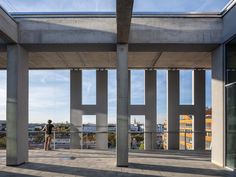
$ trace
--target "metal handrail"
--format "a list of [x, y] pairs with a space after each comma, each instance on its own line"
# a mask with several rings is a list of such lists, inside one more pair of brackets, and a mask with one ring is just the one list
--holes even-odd
[[[180, 142], [184, 143], [184, 150], [186, 150], [189, 148], [187, 147], [188, 143], [187, 140], [188, 136], [186, 135], [191, 134], [199, 134], [197, 133], [205, 134], [205, 138], [206, 137], [210, 134], [207, 133], [213, 133], [210, 131], [198, 131], [188, 130], [172, 131], [168, 131], [164, 130], [166, 131], [129, 131], [128, 133], [130, 141], [133, 134], [143, 134], [140, 136], [144, 136], [146, 133], [154, 135], [160, 133], [158, 134], [162, 134], [162, 136], [165, 136], [165, 134], [180, 134], [178, 135], [182, 137], [185, 139], [180, 140]], [[63, 131], [59, 130], [61, 131], [53, 131], [53, 137], [54, 141], [52, 141], [53, 145], [53, 149], [56, 149], [56, 140], [60, 138], [58, 138], [57, 139], [56, 134], [65, 133], [70, 135], [63, 138], [64, 137], [60, 137], [63, 139], [71, 139], [69, 138], [71, 134], [80, 134], [78, 135], [83, 137], [83, 138], [80, 139], [80, 146], [82, 149], [84, 145], [87, 145], [87, 149], [89, 146], [87, 143], [89, 142], [87, 138], [88, 138], [88, 136], [92, 134], [93, 135], [101, 133], [105, 133], [110, 134], [108, 133], [116, 134], [116, 131], [93, 131], [89, 132], [85, 131]], [[159, 146], [158, 147], [151, 145], [154, 149], [158, 148], [161, 145], [162, 148], [164, 148], [164, 144], [167, 142], [163, 139], [162, 138], [161, 144], [155, 144]], [[42, 131], [27, 131], [30, 133], [34, 133], [32, 134], [39, 133], [42, 135], [46, 132]], [[5, 134], [4, 138], [5, 136], [6, 138], [6, 131], [0, 131], [0, 135], [3, 134]], [[84, 141], [84, 137], [85, 137], [87, 137], [85, 141], [85, 144]], [[211, 148], [209, 147], [211, 146], [207, 147], [205, 148], [207, 149]], [[30, 137], [34, 137], [34, 134], [33, 136], [31, 135]], [[40, 145], [42, 143], [44, 143], [40, 141]], [[184, 136], [180, 135], [183, 134], [184, 134]], [[150, 137], [153, 138], [153, 136]], [[115, 147], [113, 146], [112, 146], [113, 148]]]
[[[189, 130], [173, 131], [130, 131], [129, 129], [128, 133], [185, 133], [183, 132], [192, 133], [210, 133], [213, 131], [197, 131]], [[69, 131], [65, 131], [59, 130], [61, 131], [53, 131], [51, 132], [60, 133], [113, 133], [115, 132], [116, 134], [116, 130], [112, 131], [114, 130], [104, 131], [71, 131], [67, 130]], [[43, 131], [28, 131], [28, 133], [46, 133]], [[6, 133], [6, 131], [0, 131], [0, 133]]]
[[231, 83], [227, 84], [226, 83], [225, 87], [230, 87], [236, 85], [236, 82]]

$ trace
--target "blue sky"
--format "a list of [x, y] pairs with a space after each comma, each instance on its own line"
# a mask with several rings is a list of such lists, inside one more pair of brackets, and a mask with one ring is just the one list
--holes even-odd
[[[30, 70], [29, 75], [29, 122], [45, 122], [50, 118], [57, 122], [65, 122], [70, 120], [70, 74], [69, 70]], [[157, 122], [162, 123], [166, 117], [167, 103], [166, 87], [167, 83], [166, 84], [167, 70], [157, 70]], [[144, 104], [144, 70], [131, 70], [131, 104]], [[92, 104], [96, 103], [96, 90], [95, 86], [96, 80], [96, 74], [95, 70], [85, 70], [83, 73], [83, 104]], [[108, 115], [110, 124], [116, 122], [116, 70], [108, 70]], [[192, 102], [191, 96], [192, 82], [191, 70], [185, 70], [180, 72], [180, 77], [181, 87], [180, 92], [181, 104], [191, 104]], [[6, 119], [6, 71], [0, 71], [0, 119]], [[206, 106], [211, 108], [211, 71], [206, 71]], [[84, 117], [84, 123], [88, 122], [93, 123], [96, 118]]]
[[[115, 8], [116, 0], [0, 0], [0, 4], [5, 7], [8, 11], [29, 12], [60, 12], [65, 11], [69, 12], [73, 11], [86, 12], [86, 11], [99, 12], [103, 11], [110, 12], [114, 12]], [[189, 0], [134, 0], [134, 11], [137, 12], [206, 12], [210, 11], [211, 12], [220, 11], [226, 4], [230, 0], [197, 0], [193, 1]]]

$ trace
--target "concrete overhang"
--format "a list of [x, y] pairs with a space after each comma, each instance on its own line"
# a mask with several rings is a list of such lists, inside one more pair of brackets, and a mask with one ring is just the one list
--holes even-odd
[[[102, 68], [111, 69], [116, 69], [116, 52], [30, 52], [29, 57], [29, 68], [34, 69], [60, 69], [83, 68], [91, 68], [104, 69]], [[187, 68], [191, 69], [198, 68], [207, 69], [211, 68], [211, 52], [129, 52], [128, 60], [128, 64], [129, 68], [136, 69], [155, 69], [159, 68], [163, 69], [172, 68], [187, 69]], [[6, 52], [2, 52], [0, 55], [0, 69], [5, 69], [7, 59]]]
[[[15, 18], [19, 25], [19, 43], [24, 46], [30, 51], [41, 52], [54, 52], [59, 49], [63, 52], [70, 52], [77, 51], [82, 52], [93, 51], [97, 52], [112, 51], [116, 51], [117, 37], [116, 18], [112, 17], [98, 18]], [[129, 38], [130, 51], [138, 52], [147, 51], [145, 52], [152, 51], [161, 52], [165, 51], [170, 52], [184, 51], [195, 52], [205, 52], [212, 51], [218, 45], [221, 43], [222, 37], [223, 22], [222, 18], [184, 18], [133, 18], [132, 20]]]
[[0, 6], [0, 36], [1, 40], [3, 40], [7, 43], [17, 43], [18, 41], [18, 37], [17, 24], [4, 9]]
[[[23, 46], [30, 52], [29, 65], [30, 69], [59, 69], [82, 68], [104, 68], [111, 69], [116, 67], [116, 50], [117, 38], [116, 17], [82, 18], [70, 18], [17, 18], [15, 19], [19, 25], [19, 43]], [[200, 68], [207, 69], [211, 68], [211, 53], [221, 42], [223, 23], [222, 18], [206, 18], [202, 17], [176, 18], [172, 17], [166, 18], [133, 18], [132, 21], [129, 39], [129, 68], [139, 69], [144, 68], [152, 69], [157, 68], [161, 68], [165, 69], [170, 68]], [[6, 68], [6, 53], [0, 53], [0, 68]]]
[[[120, 11], [121, 16], [118, 20], [114, 15], [110, 16], [82, 17], [52, 17], [42, 16], [38, 17], [34, 16], [20, 17], [14, 19], [18, 25], [19, 43], [30, 52], [29, 65], [30, 69], [59, 69], [82, 68], [105, 68], [109, 69], [116, 68], [116, 47], [117, 43], [129, 43], [129, 68], [138, 69], [145, 68], [150, 69], [161, 68], [165, 69], [170, 68], [183, 68], [188, 69], [200, 68], [207, 69], [211, 68], [211, 52], [218, 46], [230, 38], [235, 35], [236, 23], [233, 23], [233, 18], [236, 14], [235, 5], [222, 17], [214, 16], [180, 16], [176, 17], [172, 16], [140, 17], [134, 16], [129, 24], [129, 15], [126, 20], [122, 23], [122, 8]], [[6, 45], [0, 42], [0, 69], [6, 68]], [[128, 30], [129, 35], [122, 33]], [[130, 8], [125, 13], [130, 14]], [[119, 27], [116, 25], [120, 23]]]

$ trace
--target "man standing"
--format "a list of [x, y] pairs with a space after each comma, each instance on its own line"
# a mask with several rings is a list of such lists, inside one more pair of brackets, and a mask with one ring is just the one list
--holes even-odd
[[48, 125], [47, 123], [43, 129], [44, 132], [45, 130], [45, 135], [44, 150], [46, 150], [44, 151], [51, 150], [50, 145], [51, 141], [53, 137], [52, 131], [54, 127], [54, 125], [50, 123], [52, 123], [52, 121], [50, 120], [48, 120]]

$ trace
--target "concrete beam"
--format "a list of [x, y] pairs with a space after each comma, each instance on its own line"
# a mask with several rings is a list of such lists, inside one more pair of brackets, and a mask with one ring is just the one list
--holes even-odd
[[117, 43], [119, 44], [123, 44], [128, 43], [129, 37], [130, 27], [132, 15], [133, 7], [133, 0], [116, 0], [116, 11], [117, 29]]
[[15, 21], [7, 14], [7, 12], [2, 9], [0, 5], [0, 38], [6, 42], [9, 43], [17, 43], [18, 41], [18, 36], [17, 25]]
[[[113, 45], [110, 49], [115, 50], [114, 44], [119, 43], [127, 43], [129, 40], [130, 49], [138, 51], [146, 50], [165, 51], [165, 50], [178, 51], [184, 50], [193, 51], [213, 50], [218, 45], [222, 42], [223, 20], [222, 18], [195, 18], [191, 17], [185, 18], [172, 18], [132, 18], [132, 23], [130, 24], [129, 20], [131, 17], [131, 0], [122, 0], [125, 5], [117, 7], [119, 10], [117, 16], [117, 23], [115, 17], [93, 18], [22, 18], [16, 19], [19, 24], [19, 42], [25, 45], [32, 50], [40, 45], [39, 49], [45, 50], [49, 50], [50, 46], [43, 48], [40, 44], [61, 45], [66, 44], [79, 46], [80, 44], [87, 45], [89, 49], [90, 44], [94, 46], [100, 44]], [[204, 44], [204, 48], [200, 46]], [[66, 46], [65, 50], [69, 50]], [[87, 49], [85, 46], [83, 50]], [[130, 33], [129, 30], [129, 24], [130, 26]]]
[[175, 44], [173, 43], [180, 44], [221, 44], [221, 39], [223, 26], [223, 22], [222, 18], [132, 18], [132, 23], [131, 25], [129, 43], [132, 44], [136, 44], [140, 43], [147, 44]]
[[[89, 68], [93, 69], [97, 68], [101, 68], [116, 69], [116, 52], [30, 52], [29, 57], [29, 69], [63, 69], [80, 68], [82, 69]], [[142, 69], [159, 68], [157, 69], [176, 68], [182, 69], [191, 68], [189, 69], [198, 68], [207, 69], [211, 68], [211, 52], [163, 52], [159, 59], [153, 67], [153, 59], [160, 53], [156, 52], [129, 52], [128, 57], [128, 67], [131, 69]], [[7, 62], [6, 52], [0, 52], [0, 69], [6, 69], [6, 60]], [[0, 49], [1, 51], [1, 44]]]
[[51, 44], [52, 46], [56, 44], [61, 44], [59, 45], [68, 44], [76, 45], [83, 44], [93, 44], [91, 45], [100, 44], [116, 44], [116, 22], [115, 18], [25, 18], [21, 18], [16, 20], [19, 24], [19, 41], [21, 44], [25, 44], [30, 48], [29, 44], [34, 44], [38, 45], [43, 44]]

